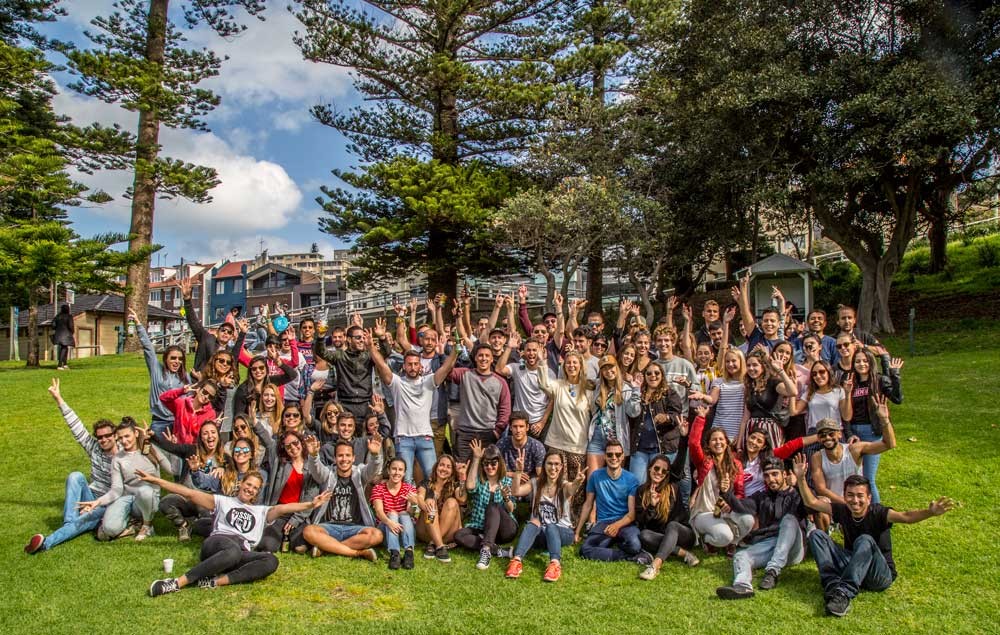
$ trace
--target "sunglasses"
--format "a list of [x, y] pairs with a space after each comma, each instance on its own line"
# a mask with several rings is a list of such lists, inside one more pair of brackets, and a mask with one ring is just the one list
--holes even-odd
[[247, 454], [251, 453], [251, 449], [246, 447], [239, 447], [233, 449], [233, 453], [234, 455], [241, 454]]
[[212, 399], [216, 398], [217, 394], [209, 391], [204, 388], [198, 389], [201, 394], [206, 396]]
[[622, 452], [606, 452], [605, 455], [608, 458], [619, 458], [623, 457], [624, 453]]
[[664, 474], [668, 473], [669, 469], [664, 467], [658, 466], [654, 466], [649, 470], [653, 473], [658, 474]]
[[296, 447], [300, 447], [301, 445], [300, 441], [296, 440], [289, 442], [283, 444], [283, 447], [287, 449], [287, 448]]
[[218, 358], [217, 360], [216, 358], [216, 363], [225, 364], [223, 365], [231, 366], [233, 362], [231, 359], [223, 358]]
[[241, 431], [249, 431], [249, 427], [245, 425], [236, 425], [238, 426], [234, 426], [234, 430]]
[[286, 412], [285, 414], [284, 412], [284, 417], [291, 418], [296, 418], [301, 419], [302, 416], [301, 413], [293, 412]]
[[167, 361], [181, 361], [184, 359], [181, 357], [176, 356], [172, 356], [167, 358]]
[[484, 467], [497, 467], [499, 464], [499, 459], [487, 459], [489, 460], [484, 460], [482, 463]]
[[592, 344], [593, 347], [602, 348], [606, 348], [609, 346], [605, 343], [601, 342], [596, 342]]
[[852, 343], [837, 343], [835, 347], [839, 349], [850, 348], [851, 344]]
[[94, 437], [98, 440], [103, 440], [111, 438], [114, 438], [115, 434], [112, 432], [113, 433], [109, 433], [101, 435], [97, 435]]

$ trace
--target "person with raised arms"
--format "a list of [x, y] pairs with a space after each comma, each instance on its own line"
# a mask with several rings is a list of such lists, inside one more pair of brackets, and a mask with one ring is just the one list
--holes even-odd
[[831, 615], [842, 617], [848, 612], [851, 602], [861, 590], [884, 591], [895, 581], [897, 574], [892, 552], [891, 529], [894, 523], [913, 524], [950, 511], [956, 505], [949, 497], [940, 497], [930, 502], [926, 508], [902, 512], [872, 502], [870, 485], [863, 476], [853, 475], [845, 481], [844, 503], [824, 501], [814, 495], [805, 478], [806, 459], [800, 455], [795, 459], [794, 470], [803, 504], [811, 509], [830, 516], [842, 527], [845, 544], [840, 548], [826, 532], [815, 530], [808, 535], [809, 548], [816, 562], [824, 593], [826, 610]]
[[212, 512], [213, 523], [212, 532], [202, 545], [199, 563], [179, 577], [156, 580], [150, 585], [149, 596], [154, 597], [177, 591], [195, 582], [203, 589], [212, 589], [233, 584], [250, 583], [270, 576], [278, 568], [278, 561], [273, 553], [254, 551], [263, 534], [265, 526], [273, 520], [282, 516], [317, 508], [329, 501], [331, 493], [326, 491], [307, 502], [279, 505], [271, 507], [253, 504], [264, 485], [264, 480], [258, 472], [252, 471], [245, 475], [239, 486], [236, 497], [223, 496], [189, 488], [159, 478], [139, 470], [135, 474], [150, 485], [184, 497], [196, 505]]
[[91, 465], [91, 479], [89, 484], [81, 472], [71, 472], [66, 479], [63, 519], [63, 525], [47, 537], [40, 533], [34, 534], [24, 548], [25, 553], [31, 554], [50, 549], [61, 543], [94, 529], [101, 523], [105, 510], [103, 506], [95, 507], [87, 513], [81, 513], [78, 504], [96, 499], [111, 488], [111, 465], [116, 452], [115, 426], [109, 419], [100, 419], [94, 424], [92, 436], [86, 429], [78, 416], [66, 403], [61, 396], [59, 379], [53, 378], [48, 390], [59, 408], [66, 423], [74, 437], [89, 457]]

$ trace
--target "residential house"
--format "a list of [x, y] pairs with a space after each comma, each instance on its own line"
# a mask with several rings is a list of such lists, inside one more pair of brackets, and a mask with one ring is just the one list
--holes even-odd
[[242, 311], [247, 306], [247, 272], [252, 260], [226, 262], [215, 267], [210, 271], [209, 298], [208, 324], [217, 324], [222, 323], [231, 309], [238, 308]]

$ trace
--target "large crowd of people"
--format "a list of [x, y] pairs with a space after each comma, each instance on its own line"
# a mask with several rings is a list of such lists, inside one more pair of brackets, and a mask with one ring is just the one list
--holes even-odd
[[884, 591], [897, 577], [890, 536], [893, 523], [912, 523], [945, 513], [954, 503], [944, 496], [920, 510], [901, 512], [882, 505], [876, 482], [880, 456], [897, 446], [888, 403], [902, 403], [901, 367], [873, 335], [857, 330], [854, 309], [842, 305], [829, 332], [826, 312], [815, 308], [800, 322], [777, 288], [774, 306], [754, 315], [746, 277], [733, 288], [731, 306], [706, 301], [697, 325], [691, 308], [672, 301], [660, 322], [649, 326], [634, 303], [623, 299], [613, 329], [583, 302], [554, 297], [554, 311], [531, 319], [525, 287], [510, 295], [498, 294], [491, 314], [473, 322], [469, 297], [428, 299], [422, 322], [417, 302], [392, 307], [394, 326], [381, 318], [366, 326], [357, 314], [345, 329], [306, 316], [294, 324], [264, 316], [262, 337], [253, 336], [249, 320], [232, 318], [214, 330], [204, 328], [190, 304], [191, 286], [180, 284], [198, 351], [191, 366], [183, 349], [169, 345], [158, 357], [144, 325], [136, 325], [149, 373], [149, 426], [99, 419], [89, 432], [61, 395], [59, 379], [48, 388], [73, 436], [90, 458], [90, 480], [77, 471], [67, 477], [63, 525], [50, 534], [32, 535], [24, 551], [37, 554], [81, 534], [94, 532], [98, 540], [147, 539], [157, 512], [168, 518], [181, 542], [203, 537], [200, 563], [180, 576], [154, 581], [148, 592], [154, 597], [196, 584], [204, 588], [261, 580], [277, 570], [277, 551], [378, 561], [384, 548], [390, 569], [413, 569], [419, 540], [424, 560], [450, 563], [453, 548], [471, 550], [481, 571], [497, 558], [508, 560], [505, 578], [521, 578], [532, 550], [545, 553], [544, 582], [560, 580], [563, 553], [577, 543], [581, 559], [635, 562], [639, 578], [652, 581], [673, 558], [689, 567], [699, 566], [699, 552], [732, 557], [733, 583], [716, 589], [719, 599], [752, 598], [754, 569], [764, 570], [756, 590], [774, 590], [784, 569], [813, 554], [828, 614], [843, 616], [860, 590]]

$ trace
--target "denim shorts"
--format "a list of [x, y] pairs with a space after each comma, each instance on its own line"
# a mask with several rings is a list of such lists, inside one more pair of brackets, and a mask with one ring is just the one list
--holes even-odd
[[362, 525], [345, 525], [330, 523], [324, 523], [319, 525], [329, 536], [340, 542], [342, 542], [362, 532], [367, 527]]
[[594, 432], [586, 448], [586, 454], [597, 454], [604, 455], [606, 443], [607, 441], [602, 426], [598, 424], [594, 426]]

